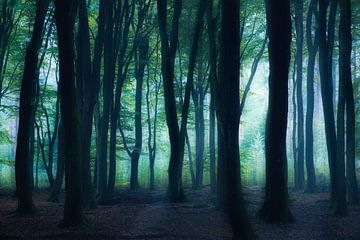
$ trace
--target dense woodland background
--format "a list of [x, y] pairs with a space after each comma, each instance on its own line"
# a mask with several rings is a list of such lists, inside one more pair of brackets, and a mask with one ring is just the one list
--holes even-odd
[[[100, 206], [135, 200], [127, 195], [127, 190], [144, 200], [151, 190], [152, 197], [166, 196], [166, 201], [181, 204], [200, 198], [226, 213], [235, 239], [253, 239], [260, 225], [247, 217], [255, 215], [270, 223], [287, 223], [297, 221], [299, 210], [291, 211], [292, 196], [296, 196], [297, 201], [327, 201], [330, 211], [336, 215], [353, 217], [359, 203], [360, 145], [360, 2], [356, 0], [240, 0], [46, 0], [0, 0], [0, 190], [10, 203], [3, 205], [11, 209], [11, 201], [18, 200], [17, 209], [21, 214], [37, 214], [45, 200], [57, 203], [65, 201], [62, 226], [77, 226], [90, 218], [86, 212]], [[257, 206], [248, 206], [254, 195], [260, 196], [264, 187], [265, 196]], [[353, 222], [346, 231], [350, 235], [360, 228], [360, 223]]]

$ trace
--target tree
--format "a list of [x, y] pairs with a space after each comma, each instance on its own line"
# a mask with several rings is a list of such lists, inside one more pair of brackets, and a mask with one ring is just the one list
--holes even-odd
[[9, 52], [10, 38], [16, 27], [18, 20], [14, 23], [15, 4], [17, 2], [14, 0], [3, 0], [0, 6], [0, 27], [1, 31], [0, 32], [0, 103], [1, 105], [1, 100], [4, 94], [4, 90], [3, 86], [4, 82], [6, 69], [9, 57]]
[[74, 38], [74, 24], [76, 15], [78, 8], [78, 1], [74, 0], [55, 0], [55, 13], [57, 30], [60, 71], [59, 91], [60, 95], [61, 120], [63, 125], [64, 140], [66, 143], [64, 150], [65, 164], [65, 187], [66, 191], [65, 200], [63, 225], [68, 226], [77, 225], [83, 222], [82, 202], [81, 200], [82, 194], [81, 179], [81, 139], [80, 134], [81, 132], [76, 94], [75, 81], [75, 68], [74, 63], [75, 59]]
[[248, 219], [246, 212], [241, 188], [240, 175], [240, 167], [239, 138], [238, 138], [240, 118], [240, 86], [239, 81], [240, 59], [240, 5], [239, 1], [233, 0], [221, 1], [221, 22], [220, 45], [219, 72], [219, 77], [212, 83], [214, 96], [216, 113], [218, 122], [218, 159], [217, 206], [224, 211], [229, 217], [232, 227], [234, 235], [234, 239], [253, 239], [254, 235]]
[[[346, 105], [347, 93], [352, 93], [346, 88], [352, 88], [351, 61], [352, 38], [351, 31], [351, 2], [348, 0], [340, 0], [340, 12], [339, 35], [339, 87], [337, 121], [337, 152], [336, 185], [336, 193], [337, 197], [336, 202], [335, 214], [340, 216], [347, 215], [346, 196], [345, 164], [345, 106], [348, 108]], [[354, 173], [354, 169], [353, 172], [348, 172], [348, 181], [353, 181]], [[351, 125], [348, 126], [350, 131], [354, 122], [349, 121]], [[349, 145], [351, 151], [353, 146]], [[353, 160], [354, 159], [349, 159], [348, 163]], [[357, 188], [355, 193], [357, 196]], [[356, 173], [355, 175], [355, 182], [356, 180]], [[350, 157], [347, 153], [346, 156]], [[351, 189], [349, 190], [353, 191], [355, 190]]]
[[93, 118], [93, 111], [99, 89], [100, 75], [99, 77], [101, 56], [103, 46], [104, 24], [104, 1], [100, 0], [98, 31], [94, 46], [94, 55], [93, 62], [91, 61], [90, 44], [89, 24], [88, 19], [88, 12], [87, 5], [85, 0], [79, 0], [79, 29], [77, 47], [77, 66], [78, 70], [77, 79], [78, 85], [77, 92], [77, 96], [80, 112], [81, 124], [81, 142], [82, 156], [81, 160], [82, 174], [82, 203], [84, 208], [95, 208], [94, 196], [91, 181], [91, 174], [90, 159]]
[[207, 15], [208, 33], [209, 43], [209, 55], [210, 69], [209, 78], [211, 95], [209, 115], [210, 122], [209, 125], [209, 140], [210, 162], [210, 176], [211, 192], [215, 193], [216, 191], [217, 180], [216, 177], [216, 161], [215, 138], [215, 131], [216, 127], [215, 120], [215, 107], [214, 98], [215, 94], [213, 85], [217, 82], [217, 55], [215, 31], [216, 24], [215, 20], [213, 16], [213, 0], [208, 0]]
[[305, 128], [306, 136], [305, 151], [306, 161], [307, 179], [306, 188], [306, 192], [313, 193], [316, 189], [316, 181], [314, 164], [313, 145], [313, 127], [314, 105], [314, 71], [317, 52], [318, 51], [319, 39], [318, 29], [315, 27], [315, 35], [313, 38], [312, 33], [313, 29], [312, 28], [314, 15], [316, 20], [318, 15], [317, 6], [317, 0], [311, 0], [309, 8], [307, 15], [306, 24], [306, 40], [308, 51], [307, 83], [307, 96], [306, 129]]
[[344, 79], [344, 84], [346, 111], [346, 135], [345, 137], [346, 141], [345, 145], [346, 151], [346, 177], [347, 183], [348, 199], [350, 204], [359, 204], [358, 188], [356, 175], [355, 160], [355, 107], [354, 92], [351, 74], [351, 58], [352, 36], [351, 32], [352, 6], [350, 1], [346, 0], [340, 2], [341, 24], [339, 27], [339, 31], [340, 49], [342, 65], [340, 65], [341, 69], [341, 75]]
[[54, 184], [51, 191], [49, 198], [49, 201], [58, 203], [59, 201], [59, 195], [61, 188], [63, 180], [64, 172], [64, 149], [66, 142], [65, 144], [64, 137], [64, 130], [62, 129], [62, 125], [60, 121], [58, 128], [59, 133], [58, 136], [58, 148], [57, 167], [56, 174]]
[[30, 141], [34, 120], [34, 99], [38, 77], [38, 56], [42, 41], [42, 35], [49, 2], [48, 0], [39, 0], [37, 4], [35, 19], [32, 35], [26, 51], [24, 71], [21, 83], [19, 114], [19, 126], [17, 138], [17, 142], [15, 164], [16, 183], [18, 200], [18, 211], [22, 213], [34, 213], [34, 207], [32, 197], [32, 169], [33, 167], [30, 160]]
[[[127, 152], [131, 159], [130, 189], [135, 190], [139, 187], [138, 178], [138, 168], [140, 155], [141, 153], [143, 136], [142, 131], [142, 92], [145, 70], [146, 66], [148, 65], [149, 57], [149, 30], [145, 27], [148, 27], [145, 21], [151, 2], [138, 2], [138, 22], [135, 41], [133, 47], [134, 51], [135, 65], [135, 75], [136, 83], [135, 92], [136, 90], [135, 99], [135, 143], [134, 147], [132, 151], [128, 148], [124, 134], [121, 127], [119, 127], [122, 135], [125, 148]], [[125, 75], [122, 77], [125, 78]]]
[[[319, 66], [320, 72], [321, 92], [325, 124], [325, 131], [329, 164], [331, 185], [331, 205], [333, 205], [336, 198], [336, 155], [337, 157], [335, 119], [333, 101], [333, 88], [332, 65], [332, 56], [334, 43], [336, 12], [338, 0], [324, 1], [326, 0], [319, 0], [319, 16], [318, 21], [319, 33]], [[327, 14], [328, 4], [330, 4], [329, 22], [327, 24]]]
[[266, 11], [267, 25], [269, 37], [269, 44], [268, 48], [269, 54], [270, 73], [269, 80], [269, 103], [266, 124], [266, 135], [265, 139], [266, 157], [266, 177], [265, 200], [258, 214], [268, 222], [292, 222], [293, 218], [288, 207], [287, 172], [286, 139], [287, 118], [288, 104], [288, 77], [290, 60], [291, 27], [290, 8], [290, 4], [288, 0], [284, 1], [278, 0], [266, 0]]
[[180, 128], [178, 121], [174, 85], [174, 65], [178, 41], [179, 20], [182, 7], [182, 0], [174, 0], [174, 9], [171, 33], [169, 38], [167, 27], [167, 0], [158, 0], [157, 3], [159, 28], [161, 44], [162, 73], [164, 84], [165, 111], [170, 141], [171, 153], [168, 172], [169, 176], [168, 195], [169, 199], [173, 201], [182, 201], [185, 197], [182, 186], [182, 170], [187, 121], [191, 92], [193, 85], [194, 71], [198, 47], [201, 30], [203, 24], [203, 18], [207, 4], [206, 0], [201, 0], [197, 11], [195, 28], [189, 56], [189, 65], [184, 100], [181, 113], [181, 123]]
[[[128, 55], [126, 54], [129, 47], [129, 31], [131, 23], [133, 23], [135, 7], [135, 1], [130, 2], [125, 0], [121, 6], [121, 2], [117, 7], [115, 13], [115, 45], [115, 53], [118, 63], [118, 74], [115, 89], [115, 96], [113, 106], [111, 110], [110, 123], [109, 162], [109, 168], [108, 191], [109, 194], [112, 194], [115, 186], [116, 164], [116, 133], [118, 125], [120, 110], [120, 103], [122, 92], [123, 87], [127, 74], [131, 59], [134, 53], [136, 44], [136, 40], [134, 40], [132, 47]], [[135, 32], [139, 32], [138, 31], [142, 25], [140, 21], [137, 25]], [[135, 35], [135, 39], [138, 38]]]
[[297, 172], [295, 180], [295, 187], [299, 189], [303, 189], [305, 180], [304, 177], [304, 121], [303, 98], [302, 94], [303, 70], [303, 28], [303, 0], [295, 0], [295, 14], [296, 36], [296, 79], [297, 103], [298, 119], [297, 123], [298, 125], [297, 129], [298, 133], [297, 135], [298, 139], [297, 154], [297, 168]]
[[100, 202], [107, 198], [107, 176], [108, 168], [107, 164], [108, 148], [108, 137], [109, 121], [111, 109], [113, 105], [113, 100], [114, 94], [113, 87], [114, 89], [115, 67], [115, 60], [113, 48], [114, 44], [114, 38], [113, 33], [114, 29], [114, 19], [113, 15], [114, 5], [114, 0], [108, 0], [105, 5], [105, 25], [104, 48], [104, 69], [103, 92], [102, 96], [103, 98], [103, 108], [102, 115], [100, 121], [100, 139], [99, 137], [100, 145], [98, 163], [98, 190]]
[[150, 87], [150, 71], [148, 65], [148, 75], [146, 79], [146, 90], [147, 88], [146, 95], [147, 116], [148, 136], [149, 161], [150, 181], [150, 189], [153, 190], [155, 189], [155, 177], [154, 168], [156, 152], [157, 121], [158, 115], [158, 103], [160, 88], [161, 83], [157, 80], [158, 62], [159, 57], [158, 52], [158, 45], [157, 43], [155, 50], [157, 54], [156, 57], [156, 62], [154, 72], [155, 90], [154, 88], [155, 96], [155, 104], [153, 112], [153, 121], [151, 121], [150, 97], [151, 96]]
[[[198, 63], [197, 70], [198, 74], [192, 90], [192, 97], [194, 105], [195, 111], [195, 138], [196, 143], [195, 145], [196, 149], [195, 154], [196, 152], [196, 157], [195, 161], [196, 165], [195, 178], [194, 185], [195, 189], [199, 189], [202, 187], [203, 183], [204, 161], [205, 162], [204, 156], [205, 142], [205, 136], [204, 105], [206, 93], [208, 88], [205, 80], [207, 76], [206, 71], [206, 65], [203, 63], [206, 63], [205, 57], [208, 57], [203, 53], [202, 53], [201, 58]], [[203, 52], [204, 49], [201, 49]]]

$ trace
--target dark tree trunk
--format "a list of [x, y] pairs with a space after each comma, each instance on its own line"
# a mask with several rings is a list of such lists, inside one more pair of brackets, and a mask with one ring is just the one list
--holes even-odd
[[339, 29], [340, 51], [340, 77], [343, 79], [346, 109], [346, 137], [345, 135], [346, 143], [346, 177], [347, 183], [348, 199], [350, 204], [359, 204], [358, 188], [356, 176], [355, 157], [355, 110], [354, 93], [351, 75], [351, 50], [352, 46], [351, 23], [351, 2], [348, 0], [342, 0], [340, 3], [341, 19]]
[[32, 213], [34, 209], [32, 198], [32, 191], [31, 180], [33, 176], [31, 175], [33, 166], [31, 165], [30, 158], [30, 141], [34, 120], [34, 94], [36, 87], [36, 83], [38, 80], [38, 56], [42, 41], [42, 34], [46, 15], [49, 4], [49, 0], [41, 0], [37, 2], [37, 7], [33, 31], [31, 39], [26, 51], [23, 78], [22, 78], [20, 94], [19, 119], [19, 126], [17, 140], [15, 166], [16, 182], [18, 202], [18, 211], [24, 213]]
[[215, 193], [217, 188], [216, 169], [215, 143], [215, 131], [216, 127], [215, 118], [215, 105], [214, 101], [215, 96], [213, 83], [217, 82], [217, 64], [215, 32], [216, 31], [215, 24], [215, 20], [213, 17], [213, 0], [209, 0], [207, 10], [208, 35], [209, 40], [210, 64], [210, 72], [209, 77], [211, 96], [210, 108], [209, 112], [210, 116], [209, 115], [210, 120], [209, 127], [209, 139], [210, 161], [210, 176], [211, 192]]
[[336, 158], [337, 154], [336, 141], [335, 116], [334, 116], [333, 93], [332, 66], [332, 54], [334, 42], [335, 20], [337, 4], [338, 0], [330, 0], [330, 7], [329, 22], [327, 25], [327, 12], [328, 4], [326, 0], [319, 0], [319, 17], [318, 21], [319, 31], [319, 63], [321, 86], [321, 91], [325, 124], [325, 131], [329, 164], [331, 185], [331, 205], [333, 205], [336, 198]]
[[49, 197], [49, 201], [57, 203], [59, 202], [59, 193], [60, 193], [63, 180], [64, 172], [64, 157], [65, 159], [64, 152], [65, 144], [66, 144], [64, 140], [64, 129], [63, 131], [61, 121], [59, 125], [58, 145], [58, 149], [57, 168], [56, 175], [53, 187]]
[[292, 126], [292, 148], [294, 172], [293, 174], [294, 186], [297, 181], [298, 177], [298, 168], [297, 159], [298, 161], [297, 154], [297, 112], [296, 93], [296, 60], [294, 60], [293, 68], [292, 81], [293, 90], [292, 93], [292, 113], [293, 117]]
[[255, 237], [246, 213], [241, 186], [240, 175], [239, 131], [240, 115], [239, 74], [240, 66], [240, 3], [236, 0], [227, 0], [221, 2], [221, 19], [220, 52], [219, 78], [213, 83], [216, 113], [217, 113], [218, 127], [218, 171], [217, 206], [224, 211], [229, 217], [233, 229], [234, 239], [254, 239]]
[[174, 9], [170, 41], [167, 32], [167, 0], [157, 0], [159, 28], [161, 44], [162, 66], [162, 72], [164, 84], [165, 111], [169, 134], [171, 151], [168, 171], [169, 177], [168, 192], [168, 196], [171, 201], [181, 201], [185, 198], [182, 185], [182, 171], [184, 152], [186, 127], [191, 93], [193, 83], [194, 71], [200, 35], [203, 23], [203, 18], [207, 3], [206, 0], [200, 1], [196, 19], [196, 25], [194, 31], [194, 36], [189, 57], [189, 67], [185, 91], [184, 103], [183, 104], [181, 116], [181, 127], [179, 127], [176, 107], [176, 103], [174, 85], [174, 66], [178, 40], [179, 20], [182, 7], [182, 0], [174, 0]]
[[193, 99], [195, 110], [195, 135], [196, 145], [195, 143], [196, 151], [196, 160], [195, 158], [196, 168], [195, 181], [194, 188], [199, 189], [202, 187], [203, 183], [204, 159], [205, 137], [205, 133], [204, 110], [204, 105], [205, 93], [206, 89], [204, 85], [205, 83], [203, 73], [203, 64], [199, 61], [198, 68], [198, 73], [197, 82], [196, 82], [192, 92]]
[[[102, 57], [103, 50], [104, 46], [105, 30], [105, 0], [100, 0], [99, 5], [99, 16], [98, 29], [94, 45], [94, 55], [92, 65], [92, 73], [91, 78], [93, 83], [88, 86], [90, 87], [89, 92], [89, 111], [83, 113], [88, 115], [83, 117], [86, 118], [87, 123], [83, 125], [90, 124], [90, 121], [94, 120], [95, 129], [96, 133], [96, 152], [94, 172], [93, 176], [94, 176], [93, 184], [96, 189], [99, 189], [98, 173], [99, 163], [99, 158], [101, 150], [100, 137], [101, 133], [100, 126], [100, 114], [98, 98], [99, 93], [100, 89], [100, 77]], [[87, 151], [83, 157], [84, 161], [86, 161], [87, 156], [90, 156], [91, 144], [91, 139], [83, 139], [84, 152]], [[86, 127], [84, 125], [84, 130]], [[89, 134], [88, 132], [85, 134]], [[85, 184], [85, 182], [82, 183]]]
[[265, 143], [266, 153], [266, 179], [265, 200], [260, 212], [260, 216], [268, 222], [292, 222], [293, 218], [288, 207], [287, 170], [286, 141], [287, 116], [288, 108], [288, 77], [290, 61], [291, 26], [290, 9], [289, 0], [284, 1], [278, 0], [266, 0], [266, 11], [269, 40], [269, 44], [268, 48], [269, 54], [270, 71], [269, 82], [269, 105], [267, 114]]
[[5, 74], [9, 58], [9, 48], [10, 38], [12, 34], [14, 29], [16, 29], [16, 25], [20, 21], [14, 22], [15, 10], [14, 12], [16, 1], [14, 0], [3, 0], [0, 6], [0, 27], [1, 31], [0, 32], [0, 106], [1, 104], [1, 100], [4, 95], [4, 90], [3, 85], [5, 77]]
[[356, 147], [355, 142], [355, 112], [354, 93], [351, 78], [346, 78], [345, 81], [346, 111], [346, 175], [347, 181], [348, 199], [350, 204], [359, 204], [358, 186], [357, 182], [355, 162], [355, 151]]
[[296, 0], [295, 5], [295, 14], [296, 36], [296, 67], [297, 65], [296, 72], [297, 107], [298, 115], [297, 113], [298, 119], [298, 125], [297, 129], [298, 133], [297, 160], [297, 168], [298, 174], [295, 183], [295, 187], [298, 189], [303, 189], [305, 180], [304, 177], [304, 121], [303, 98], [302, 94], [303, 70], [303, 25], [303, 0]]
[[[154, 111], [153, 122], [151, 121], [150, 104], [150, 72], [148, 67], [148, 74], [146, 84], [147, 89], [146, 96], [147, 114], [148, 122], [147, 120], [148, 128], [148, 134], [149, 134], [148, 138], [149, 160], [150, 182], [150, 189], [153, 190], [155, 189], [155, 177], [154, 168], [156, 152], [156, 140], [157, 126], [158, 98], [160, 86], [160, 83], [158, 83], [157, 78], [158, 62], [156, 62], [155, 71], [154, 69], [155, 77], [154, 75], [155, 85], [155, 104]], [[155, 58], [158, 59], [158, 53]], [[156, 48], [158, 51], [158, 46]], [[153, 135], [152, 132], [152, 128], [153, 130]]]
[[142, 145], [142, 119], [141, 115], [142, 107], [142, 89], [143, 85], [144, 75], [145, 68], [148, 63], [149, 40], [149, 36], [142, 36], [140, 35], [138, 44], [137, 48], [138, 61], [136, 64], [136, 71], [135, 75], [136, 81], [136, 85], [135, 108], [135, 146], [132, 152], [131, 157], [131, 168], [130, 185], [130, 189], [134, 190], [139, 187], [138, 178], [138, 167], [139, 161]]
[[100, 68], [100, 64], [95, 65], [95, 61], [99, 61], [98, 58], [100, 58], [99, 51], [101, 55], [102, 43], [99, 43], [99, 34], [104, 34], [103, 30], [104, 26], [104, 1], [101, 1], [99, 11], [98, 35], [95, 41], [95, 52], [93, 69], [91, 64], [90, 41], [88, 14], [87, 4], [85, 0], [80, 0], [79, 5], [79, 27], [77, 51], [78, 51], [78, 73], [79, 77], [78, 82], [79, 82], [78, 97], [81, 106], [80, 110], [81, 114], [81, 135], [82, 153], [81, 160], [82, 182], [82, 204], [84, 208], [94, 208], [95, 204], [91, 178], [90, 156], [94, 106], [96, 100], [97, 88], [96, 80], [92, 76], [95, 67]]
[[307, 101], [306, 124], [306, 144], [305, 148], [307, 177], [306, 192], [312, 193], [316, 191], [316, 182], [314, 162], [313, 147], [314, 138], [313, 135], [313, 127], [314, 105], [314, 73], [316, 57], [317, 52], [318, 48], [318, 44], [319, 36], [317, 27], [316, 26], [314, 39], [312, 36], [313, 16], [317, 17], [317, 0], [311, 0], [307, 16], [306, 25], [306, 34], [308, 53], [307, 81]]
[[[337, 169], [336, 174], [337, 198], [335, 212], [336, 215], [347, 215], [346, 196], [345, 163], [345, 109], [347, 94], [349, 91], [346, 89], [352, 86], [351, 63], [352, 35], [351, 32], [351, 0], [340, 0], [340, 12], [339, 35], [339, 91], [338, 100], [337, 123]], [[349, 178], [353, 177], [353, 173], [350, 171], [350, 176], [346, 176]]]
[[[349, 204], [359, 204], [358, 186], [357, 182], [355, 162], [356, 142], [355, 133], [356, 117], [355, 106], [354, 91], [353, 84], [350, 77], [345, 78], [345, 91], [346, 91], [345, 95], [346, 99], [345, 98], [346, 104], [346, 137], [345, 135], [346, 141], [346, 178], [347, 182], [348, 198]], [[355, 62], [353, 67], [354, 77], [356, 80], [356, 62]], [[356, 54], [356, 50], [354, 48], [354, 61], [356, 61]], [[344, 41], [350, 41], [351, 45], [351, 38]]]
[[209, 141], [210, 161], [210, 182], [211, 192], [214, 193], [216, 192], [216, 163], [215, 136], [215, 131], [216, 127], [215, 118], [215, 110], [214, 101], [213, 97], [211, 97], [210, 104], [209, 117], [210, 121], [209, 126]]
[[[116, 167], [116, 136], [119, 117], [120, 111], [120, 103], [123, 85], [126, 77], [129, 62], [126, 62], [126, 54], [128, 47], [128, 41], [129, 29], [133, 16], [133, 10], [134, 6], [130, 7], [128, 1], [124, 1], [122, 5], [118, 7], [117, 11], [115, 13], [115, 36], [118, 36], [118, 38], [114, 40], [122, 43], [120, 44], [115, 44], [115, 46], [119, 46], [118, 67], [118, 75], [115, 90], [115, 94], [114, 105], [111, 111], [110, 124], [109, 161], [109, 170], [108, 189], [108, 193], [111, 195], [113, 192], [115, 187]], [[138, 23], [138, 28], [141, 23]], [[134, 50], [130, 50], [131, 53]]]
[[64, 214], [63, 225], [68, 226], [77, 225], [83, 222], [82, 200], [81, 202], [82, 195], [81, 178], [81, 141], [80, 132], [81, 132], [75, 85], [75, 68], [74, 63], [75, 59], [74, 38], [73, 34], [75, 18], [78, 6], [78, 1], [74, 0], [55, 0], [55, 11], [57, 31], [58, 40], [60, 79], [59, 84], [61, 115], [61, 120], [63, 125], [65, 146], [64, 150], [65, 164], [65, 187], [66, 191], [64, 209]]
[[181, 145], [179, 137], [179, 127], [176, 108], [176, 102], [174, 88], [174, 66], [175, 58], [178, 42], [178, 34], [179, 22], [182, 6], [182, 0], [174, 0], [174, 12], [172, 18], [172, 22], [171, 37], [168, 36], [167, 17], [167, 9], [168, 5], [166, 0], [157, 0], [158, 16], [159, 27], [161, 43], [161, 60], [162, 58], [161, 68], [163, 80], [166, 119], [168, 128], [170, 144], [170, 158], [168, 172], [169, 177], [168, 190], [168, 197], [173, 201], [180, 201], [184, 198], [184, 194], [182, 186], [182, 156]]
[[185, 136], [185, 142], [187, 146], [188, 155], [189, 167], [190, 175], [191, 179], [192, 187], [195, 188], [195, 182], [196, 180], [193, 164], [192, 154], [190, 140], [189, 141], [188, 131], [186, 131]]
[[100, 153], [98, 161], [99, 200], [101, 201], [105, 199], [107, 194], [107, 176], [108, 168], [107, 164], [108, 148], [108, 136], [110, 112], [113, 106], [113, 98], [114, 94], [113, 89], [114, 85], [115, 63], [114, 52], [113, 45], [114, 47], [113, 36], [113, 29], [114, 23], [113, 14], [114, 0], [109, 0], [105, 6], [105, 28], [104, 51], [104, 72], [103, 95], [103, 112], [101, 117], [100, 146]]

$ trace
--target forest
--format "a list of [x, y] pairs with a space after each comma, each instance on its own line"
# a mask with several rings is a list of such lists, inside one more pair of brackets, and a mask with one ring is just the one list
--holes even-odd
[[360, 240], [360, 88], [360, 0], [0, 0], [0, 239], [158, 239], [309, 240]]

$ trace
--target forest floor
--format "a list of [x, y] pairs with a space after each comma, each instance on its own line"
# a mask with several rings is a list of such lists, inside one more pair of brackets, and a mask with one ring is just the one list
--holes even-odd
[[[34, 201], [38, 209], [37, 215], [31, 216], [20, 216], [14, 213], [17, 202], [11, 195], [10, 191], [0, 190], [0, 239], [109, 239], [191, 239], [196, 240], [209, 239], [231, 239], [231, 230], [223, 213], [215, 209], [213, 202], [215, 197], [209, 193], [209, 188], [198, 191], [186, 189], [187, 201], [183, 203], [169, 203], [166, 199], [164, 190], [151, 191], [143, 190], [136, 193], [131, 193], [125, 190], [120, 192], [117, 197], [110, 201], [105, 205], [97, 206], [95, 210], [86, 211], [86, 224], [76, 228], [62, 228], [57, 225], [61, 222], [63, 211], [63, 204], [58, 204], [47, 202], [48, 192], [44, 191], [34, 193]], [[301, 192], [290, 191], [290, 208], [297, 222], [290, 224], [265, 224], [254, 216], [262, 201], [262, 188], [252, 187], [244, 190], [249, 215], [254, 229], [259, 239], [274, 240], [360, 240], [360, 206], [349, 206], [349, 216], [342, 218], [335, 217], [328, 207], [329, 193], [306, 194]]]

